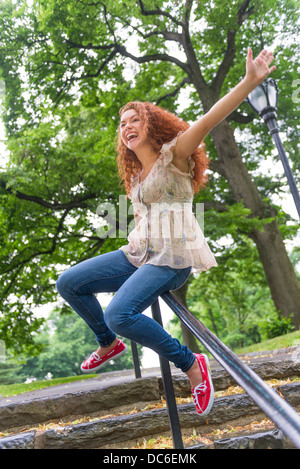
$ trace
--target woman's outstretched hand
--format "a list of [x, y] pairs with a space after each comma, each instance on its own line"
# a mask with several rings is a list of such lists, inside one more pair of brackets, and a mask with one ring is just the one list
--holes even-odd
[[258, 84], [262, 82], [266, 77], [276, 69], [276, 67], [274, 64], [271, 68], [270, 66], [274, 59], [273, 53], [263, 49], [255, 59], [253, 59], [253, 53], [251, 48], [249, 46], [248, 51], [246, 65], [246, 76], [245, 78], [250, 80]]
[[249, 46], [248, 51], [246, 65], [246, 76], [228, 93], [213, 105], [207, 113], [206, 113], [188, 129], [178, 137], [176, 148], [176, 157], [174, 157], [173, 162], [188, 158], [198, 147], [208, 133], [238, 107], [251, 92], [271, 73], [276, 69], [275, 65], [271, 66], [274, 59], [272, 52], [263, 49], [254, 60], [251, 48]]

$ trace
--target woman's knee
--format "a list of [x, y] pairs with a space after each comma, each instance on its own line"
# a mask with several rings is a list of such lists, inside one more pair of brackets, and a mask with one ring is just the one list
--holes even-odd
[[114, 310], [111, 308], [109, 308], [107, 307], [104, 313], [104, 318], [105, 322], [111, 331], [118, 333], [116, 330], [117, 328], [118, 330], [118, 321], [116, 317], [116, 314], [114, 314]]
[[106, 309], [104, 313], [104, 318], [107, 325], [110, 329], [111, 330], [117, 334], [123, 335], [126, 330], [126, 329], [131, 320], [130, 313], [126, 313], [123, 309], [111, 307], [110, 304]]
[[61, 296], [63, 296], [69, 291], [72, 284], [71, 279], [72, 279], [72, 275], [70, 275], [70, 269], [68, 269], [59, 276], [56, 282], [56, 286], [57, 290]]

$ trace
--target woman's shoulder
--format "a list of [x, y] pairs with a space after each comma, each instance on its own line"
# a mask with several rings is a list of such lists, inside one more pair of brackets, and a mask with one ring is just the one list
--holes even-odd
[[176, 145], [178, 137], [182, 132], [179, 132], [172, 140], [163, 144], [160, 153], [159, 158], [161, 165], [180, 175], [194, 177], [194, 169], [195, 163], [191, 155], [188, 159], [180, 160], [176, 159]]

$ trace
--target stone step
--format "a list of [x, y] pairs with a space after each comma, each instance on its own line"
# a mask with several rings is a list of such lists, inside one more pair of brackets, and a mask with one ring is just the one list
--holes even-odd
[[[59, 426], [49, 429], [34, 429], [28, 432], [16, 434], [0, 439], [0, 449], [83, 449], [129, 448], [145, 439], [154, 438], [162, 435], [170, 436], [170, 429], [167, 408], [161, 408], [153, 410], [138, 412], [134, 414], [110, 417], [73, 425]], [[205, 434], [209, 433], [215, 428], [219, 428], [230, 422], [233, 427], [239, 425], [246, 425], [255, 420], [263, 419], [266, 417], [247, 394], [239, 394], [216, 398], [212, 410], [208, 416], [202, 417], [196, 414], [193, 404], [186, 404], [178, 405], [179, 416], [182, 433], [189, 435], [196, 431]], [[290, 384], [282, 385], [277, 388], [281, 396], [295, 408], [300, 410], [300, 382], [295, 382]], [[214, 441], [213, 448], [237, 445], [241, 448], [252, 447], [264, 444], [262, 439], [255, 436], [246, 435], [238, 438], [235, 442], [231, 441], [227, 442], [228, 438]], [[276, 444], [286, 446], [290, 444], [284, 436], [279, 437], [275, 427], [273, 436], [266, 439], [269, 445], [271, 440]], [[210, 448], [211, 444], [198, 446]]]
[[[187, 448], [190, 454], [193, 454], [192, 451], [202, 449], [294, 449], [289, 440], [277, 429], [267, 431], [254, 433], [241, 436], [236, 436], [228, 438], [216, 439], [213, 443], [208, 445], [202, 444], [195, 446], [190, 446]], [[12, 437], [0, 439], [0, 449], [35, 449], [35, 432], [28, 432], [28, 433], [16, 435]]]
[[206, 445], [202, 444], [194, 447], [189, 447], [189, 450], [198, 449], [259, 449], [294, 449], [294, 447], [288, 439], [277, 429], [267, 431], [257, 432], [250, 434], [221, 439], [214, 441], [211, 445]]
[[[76, 390], [80, 385], [75, 383], [70, 387], [64, 388], [60, 386], [56, 390], [52, 388], [46, 389], [36, 397], [36, 392], [0, 399], [0, 432], [22, 428], [26, 426], [58, 421], [68, 421], [96, 413], [100, 416], [110, 413], [116, 413], [126, 411], [133, 408], [142, 409], [148, 404], [160, 401], [164, 394], [161, 376], [151, 376], [147, 378], [135, 379], [125, 374], [117, 378], [117, 382], [109, 376], [110, 379], [101, 379], [101, 375], [95, 380], [90, 380], [90, 386], [85, 380], [83, 389]], [[283, 361], [265, 361], [248, 365], [264, 380], [273, 378], [284, 379], [300, 375], [300, 361], [295, 361], [289, 358]], [[234, 380], [226, 371], [219, 367], [212, 370], [214, 386], [216, 391], [222, 390], [237, 384]], [[177, 372], [172, 377], [176, 397], [190, 397], [190, 386], [185, 374]]]
[[[170, 435], [170, 428], [167, 409], [163, 408], [150, 411], [140, 411], [149, 404], [159, 402], [164, 396], [162, 380], [155, 369], [148, 373], [149, 377], [136, 379], [129, 370], [118, 373], [104, 373], [93, 379], [33, 392], [0, 400], [0, 431], [13, 432], [8, 436], [0, 439], [0, 448], [94, 448], [118, 448], [163, 434]], [[265, 416], [245, 393], [237, 396], [218, 397], [215, 401], [212, 412], [205, 418], [198, 416], [195, 412], [193, 404], [179, 404], [178, 409], [182, 432], [191, 435], [196, 427], [205, 433], [231, 422], [232, 426], [244, 426], [255, 420], [263, 420]], [[263, 379], [286, 379], [300, 376], [300, 361], [285, 355], [283, 360], [272, 360], [247, 364]], [[214, 364], [212, 371], [215, 391], [225, 390], [230, 386], [236, 386], [236, 382], [226, 371]], [[279, 391], [290, 404], [296, 409], [300, 407], [300, 382], [278, 386]], [[185, 374], [172, 369], [174, 389], [176, 397], [190, 397], [190, 386]], [[260, 445], [259, 441], [273, 440], [274, 445], [287, 443], [279, 436], [274, 428], [274, 435], [262, 440], [259, 436], [243, 440], [238, 440], [227, 444], [249, 445]], [[65, 422], [72, 422], [81, 417], [91, 421], [70, 425]], [[107, 414], [127, 413], [126, 415], [107, 418]], [[51, 422], [51, 428], [38, 426]], [[133, 409], [137, 411], [134, 415], [127, 414]], [[214, 442], [214, 447], [220, 443]]]

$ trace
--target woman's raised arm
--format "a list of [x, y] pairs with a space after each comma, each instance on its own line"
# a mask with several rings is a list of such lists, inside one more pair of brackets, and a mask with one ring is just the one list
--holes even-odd
[[263, 49], [257, 57], [253, 60], [253, 53], [249, 46], [246, 63], [246, 75], [231, 91], [214, 104], [214, 106], [188, 129], [184, 133], [179, 136], [176, 146], [176, 154], [173, 160], [181, 160], [189, 157], [198, 147], [210, 130], [222, 121], [241, 104], [251, 91], [257, 87], [277, 66], [270, 66], [274, 59], [272, 52]]

